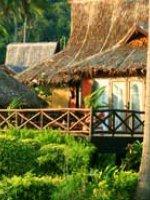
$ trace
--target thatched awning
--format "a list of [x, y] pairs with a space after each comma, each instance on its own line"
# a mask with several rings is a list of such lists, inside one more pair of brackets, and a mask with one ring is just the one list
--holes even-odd
[[22, 102], [22, 107], [31, 108], [35, 108], [44, 107], [47, 105], [46, 102], [37, 96], [36, 93], [26, 87], [26, 86], [19, 82], [11, 76], [6, 73], [1, 67], [0, 69], [0, 108], [7, 108], [14, 98], [21, 98]]
[[[111, 0], [95, 1], [87, 1], [89, 0], [79, 1], [73, 0], [71, 5], [72, 11], [71, 36], [67, 47], [65, 50], [54, 55], [50, 58], [38, 64], [33, 66], [17, 77], [22, 81], [28, 83], [34, 79], [39, 80], [44, 72], [46, 82], [57, 83], [67, 82], [71, 80], [69, 75], [71, 74], [73, 80], [75, 81], [79, 79], [78, 73], [74, 74], [71, 70], [73, 65], [79, 68], [82, 72], [81, 65], [84, 69], [81, 63], [87, 58], [98, 54], [99, 55], [103, 54], [106, 50], [111, 51], [112, 46], [116, 45], [126, 34], [132, 25], [136, 22], [143, 25], [143, 26], [147, 25], [148, 19], [148, 4], [147, 0], [140, 0], [131, 1], [125, 0], [115, 1]], [[101, 65], [101, 69], [109, 65], [106, 63], [102, 64], [103, 56], [98, 63], [96, 62], [92, 64], [92, 68], [90, 62], [85, 68], [87, 70], [89, 66], [91, 71], [93, 66], [94, 68]], [[72, 73], [67, 73], [60, 74], [66, 69]], [[111, 62], [109, 68], [113, 68], [113, 67]], [[91, 73], [90, 71], [87, 71], [87, 75]], [[107, 71], [107, 69], [103, 69], [103, 71]], [[122, 62], [122, 60], [117, 62]]]

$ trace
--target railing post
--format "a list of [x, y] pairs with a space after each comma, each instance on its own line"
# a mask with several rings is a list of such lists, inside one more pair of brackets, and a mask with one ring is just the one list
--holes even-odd
[[67, 131], [71, 130], [70, 129], [70, 109], [68, 109], [67, 112]]
[[112, 124], [113, 122], [112, 126], [112, 130], [113, 130], [112, 134], [114, 137], [115, 133], [115, 128], [116, 130], [115, 125], [115, 116], [116, 114], [114, 110], [112, 112]]
[[16, 109], [15, 114], [15, 128], [18, 128], [18, 111]]
[[89, 130], [89, 139], [91, 142], [93, 130], [93, 110], [92, 105], [89, 111], [90, 113], [90, 117]]
[[[131, 126], [132, 124], [132, 129], [131, 136], [133, 137], [134, 136], [135, 128], [135, 113], [132, 112], [132, 120], [131, 124], [132, 122]], [[129, 127], [130, 125], [130, 119], [129, 121]]]
[[40, 128], [43, 129], [43, 110], [40, 110]]

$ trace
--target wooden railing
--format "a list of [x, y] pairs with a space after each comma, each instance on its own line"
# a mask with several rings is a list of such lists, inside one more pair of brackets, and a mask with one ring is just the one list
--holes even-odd
[[74, 134], [84, 134], [90, 137], [96, 134], [100, 136], [117, 136], [120, 134], [125, 136], [127, 134], [132, 136], [137, 135], [143, 135], [144, 119], [143, 121], [144, 112], [135, 111], [131, 110], [107, 109], [97, 109], [92, 111], [92, 109], [85, 109], [75, 108], [77, 109], [69, 108], [62, 108], [60, 109], [13, 109], [9, 110], [5, 109], [0, 109], [0, 129], [6, 130], [9, 128], [23, 128], [42, 129], [46, 129], [50, 128], [54, 129], [58, 129], [62, 132], [66, 132]]
[[[43, 129], [53, 128], [54, 129], [60, 129], [61, 132], [69, 132], [75, 134], [85, 134], [90, 135], [91, 133], [91, 121], [92, 123], [91, 117], [92, 119], [91, 113], [92, 115], [91, 109], [75, 109], [67, 108], [61, 109], [63, 108], [59, 109], [13, 109], [9, 110], [5, 109], [0, 109], [0, 129], [6, 130], [9, 128], [22, 128]], [[88, 118], [88, 123], [86, 122], [87, 120]]]
[[116, 136], [120, 134], [126, 135], [130, 134], [132, 136], [137, 135], [141, 135], [143, 134], [144, 122], [144, 112], [137, 111], [131, 110], [110, 109], [98, 109], [94, 111], [93, 110], [92, 119], [92, 130], [93, 134], [106, 134], [114, 136], [115, 135]]

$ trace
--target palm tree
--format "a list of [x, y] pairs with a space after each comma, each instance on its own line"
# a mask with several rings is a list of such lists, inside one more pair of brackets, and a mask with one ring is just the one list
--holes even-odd
[[8, 30], [6, 24], [8, 25], [11, 20], [11, 24], [13, 19], [13, 21], [15, 26], [14, 25], [15, 29], [14, 32], [15, 34], [14, 34], [16, 38], [16, 22], [17, 22], [16, 15], [17, 17], [16, 6], [15, 1], [11, 1], [1, 0], [0, 3], [0, 29], [5, 35], [8, 34]]
[[27, 28], [29, 23], [32, 23], [37, 16], [41, 15], [44, 9], [48, 2], [45, 0], [29, 0], [15, 0], [11, 1], [7, 0], [1, 0], [0, 3], [0, 17], [4, 18], [3, 19], [3, 21], [11, 21], [11, 24], [13, 19], [14, 27], [14, 40], [17, 41], [18, 23], [23, 23], [23, 41], [26, 42]]
[[[139, 174], [139, 178], [136, 195], [135, 199], [138, 200], [149, 200], [150, 198], [150, 41], [149, 39], [148, 46], [148, 51], [147, 66], [146, 85], [146, 91], [145, 110], [145, 122], [144, 131], [143, 150], [141, 164]], [[149, 10], [149, 36], [150, 34], [150, 8]], [[149, 6], [150, 4], [150, 0], [149, 1]]]
[[28, 24], [33, 21], [33, 19], [42, 14], [45, 6], [46, 6], [47, 2], [48, 1], [36, 0], [37, 1], [33, 0], [29, 0], [31, 1], [25, 0], [19, 0], [19, 5], [20, 11], [23, 21], [23, 42], [26, 42], [26, 40]]
[[16, 0], [17, 4], [17, 6], [18, 14], [20, 15], [23, 22], [23, 42], [26, 42], [27, 38], [27, 32], [29, 24], [33, 24], [32, 23], [38, 16], [42, 15], [43, 12], [45, 7], [47, 6], [48, 2], [49, 1], [43, 0], [45, 1], [41, 0], [29, 0], [31, 1], [27, 0]]

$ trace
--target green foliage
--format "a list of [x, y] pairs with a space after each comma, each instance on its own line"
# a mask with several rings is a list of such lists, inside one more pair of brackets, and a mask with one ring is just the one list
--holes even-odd
[[63, 174], [64, 169], [65, 157], [64, 152], [64, 148], [66, 148], [68, 149], [66, 145], [56, 144], [50, 144], [42, 146], [39, 153], [39, 157], [37, 159], [37, 163], [39, 164], [40, 170], [43, 173], [54, 174], [52, 173], [59, 174]]
[[86, 200], [132, 200], [137, 182], [137, 174], [130, 171], [126, 172], [122, 171], [120, 171], [115, 167], [108, 166], [104, 171], [101, 171], [95, 170], [90, 173], [86, 172], [88, 171], [83, 171], [80, 173], [76, 173], [70, 176], [66, 176], [57, 188], [52, 195], [52, 199], [55, 200]]
[[108, 165], [110, 159], [106, 156], [97, 158], [94, 159], [102, 159], [102, 162], [106, 162], [107, 165], [98, 165], [100, 169], [90, 169], [90, 158], [95, 149], [89, 142], [85, 140], [75, 139], [67, 134], [63, 135], [59, 131], [45, 130], [38, 131], [28, 130], [11, 129], [6, 133], [0, 133], [0, 179], [0, 199], [5, 200], [15, 200], [19, 199], [28, 200], [26, 199], [41, 200], [87, 200], [132, 200], [137, 182], [137, 173], [130, 171], [124, 171], [114, 166]]
[[117, 168], [113, 167], [107, 167], [104, 172], [99, 172], [99, 176], [98, 174], [94, 177], [95, 179], [95, 186], [96, 186], [93, 190], [93, 195], [91, 199], [94, 200], [132, 200], [135, 190], [138, 178], [138, 175], [135, 173], [131, 171], [119, 171]]
[[97, 151], [99, 150], [95, 151], [93, 155], [92, 154], [91, 163], [93, 168], [95, 169], [99, 169], [103, 170], [104, 169], [108, 166], [111, 165], [111, 166], [115, 166], [116, 162], [116, 157], [115, 153], [101, 153]]
[[34, 143], [34, 145], [27, 142], [19, 141], [18, 141], [15, 139], [11, 138], [7, 138], [5, 136], [1, 137], [0, 138], [0, 173], [1, 177], [3, 175], [11, 176], [16, 175], [21, 175], [31, 170], [33, 170], [36, 165], [35, 159], [37, 154], [37, 148]]
[[46, 77], [46, 74], [43, 72], [40, 77], [39, 80], [40, 81], [36, 84], [35, 84], [34, 88], [35, 92], [41, 96], [46, 97], [51, 95], [51, 85], [45, 81]]
[[65, 36], [62, 36], [60, 39], [60, 48], [63, 49], [66, 47], [67, 39]]
[[18, 108], [22, 106], [22, 98], [21, 97], [17, 97], [13, 99], [7, 108], [8, 109], [14, 109]]
[[[46, 143], [46, 144], [41, 147], [37, 161], [40, 166], [40, 171], [49, 172], [49, 173], [66, 174], [71, 173], [75, 171], [80, 171], [83, 169], [87, 169], [89, 165], [90, 158], [95, 148], [91, 145], [85, 141], [75, 141], [72, 137], [68, 136], [63, 136], [59, 134], [58, 133], [56, 138], [54, 133], [53, 135], [52, 133], [52, 137], [46, 135], [45, 140], [43, 136], [42, 139], [42, 143], [44, 143], [44, 139]], [[40, 141], [39, 137], [37, 141]]]
[[0, 170], [2, 175], [7, 175], [8, 173], [11, 177], [13, 174], [18, 175], [22, 175], [28, 171], [32, 171], [38, 175], [45, 174], [54, 175], [58, 174], [71, 173], [75, 171], [79, 171], [79, 170], [88, 168], [91, 155], [95, 148], [86, 141], [77, 141], [72, 137], [68, 135], [64, 136], [57, 131], [40, 131], [26, 130], [10, 129], [7, 134], [2, 136], [0, 140], [0, 153], [4, 156], [1, 156], [0, 161]]
[[52, 199], [55, 200], [86, 200], [90, 199], [92, 192], [92, 188], [90, 184], [88, 182], [87, 175], [85, 174], [75, 174], [71, 176], [66, 176], [64, 180], [60, 183], [59, 187], [56, 189], [52, 195]]
[[116, 197], [116, 199], [120, 200], [124, 200], [133, 199], [133, 197], [135, 190], [138, 178], [137, 174], [133, 172], [129, 171], [120, 171], [119, 173], [115, 174], [114, 178], [114, 182], [113, 184], [114, 188], [113, 195], [111, 195]]
[[15, 42], [17, 43], [25, 41], [28, 42], [39, 42], [57, 41], [61, 43], [61, 49], [65, 46], [67, 40], [68, 40], [70, 29], [70, 7], [66, 0], [57, 1], [43, 0], [34, 0], [26, 1], [22, 0], [18, 1], [15, 0], [11, 1], [1, 0], [0, 3], [0, 49], [1, 55], [0, 60], [0, 64], [3, 64], [5, 62], [6, 48], [7, 44]]
[[[6, 37], [7, 37], [7, 35], [4, 36], [2, 35], [2, 36], [0, 35], [0, 37], [1, 39], [0, 39], [0, 52], [1, 52], [1, 56], [0, 56], [0, 64], [3, 64], [5, 59], [5, 55], [6, 55], [6, 44], [7, 44]], [[1, 38], [1, 37], [3, 37]], [[1, 31], [1, 30], [0, 30]], [[2, 38], [3, 38], [3, 39]]]
[[[60, 41], [61, 44], [62, 44], [62, 38], [65, 37], [66, 39], [67, 40], [69, 36], [70, 26], [70, 7], [67, 2], [68, 1], [62, 0], [63, 1], [52, 3], [50, 2], [46, 8], [46, 5], [42, 16], [39, 16], [32, 24], [32, 28], [28, 30], [29, 36], [28, 35], [28, 40], [33, 41]], [[63, 46], [65, 45], [61, 45], [62, 48], [65, 47]], [[63, 43], [64, 44], [65, 40]]]
[[141, 160], [142, 152], [142, 148], [143, 146], [141, 142], [137, 141], [132, 144], [129, 144], [127, 148], [127, 153], [125, 158], [122, 162], [121, 168], [125, 170], [132, 170], [130, 169], [137, 171], [139, 170], [139, 168]]
[[35, 87], [34, 88], [35, 92], [39, 95], [41, 96], [45, 96], [46, 97], [51, 95], [51, 88], [49, 84], [40, 84]]
[[87, 95], [84, 99], [84, 103], [86, 108], [90, 108], [91, 107], [95, 108], [103, 106], [105, 106], [105, 103], [104, 105], [101, 103], [100, 102], [101, 97], [104, 95], [105, 91], [105, 87], [103, 87], [105, 86], [101, 87], [97, 89], [89, 95]]
[[51, 194], [55, 191], [56, 186], [54, 186], [60, 182], [60, 179], [53, 179], [53, 181], [51, 177], [44, 176], [42, 177], [36, 177], [29, 173], [22, 177], [20, 176], [14, 176], [11, 178], [3, 178], [0, 183], [0, 199], [3, 200], [47, 200], [53, 199], [51, 198]]

